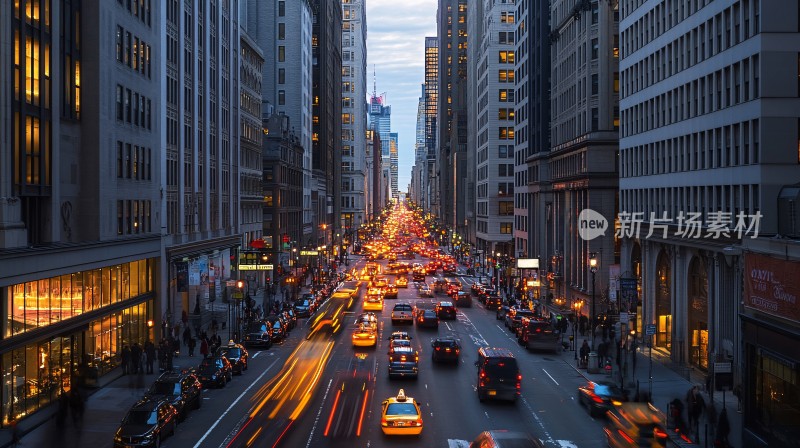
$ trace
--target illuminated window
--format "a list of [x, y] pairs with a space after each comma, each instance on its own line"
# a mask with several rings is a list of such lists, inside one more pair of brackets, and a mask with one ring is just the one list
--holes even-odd
[[278, 61], [281, 62], [285, 62], [285, 46], [279, 46], [278, 49]]
[[28, 103], [38, 105], [39, 99], [40, 75], [39, 77], [40, 55], [39, 41], [32, 37], [26, 37], [26, 67], [25, 71], [26, 75], [26, 99]]

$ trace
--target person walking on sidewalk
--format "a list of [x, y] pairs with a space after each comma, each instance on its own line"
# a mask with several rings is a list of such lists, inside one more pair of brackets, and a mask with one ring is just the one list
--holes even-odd
[[127, 344], [123, 346], [121, 353], [121, 365], [123, 374], [127, 374], [131, 372], [130, 371], [131, 351]]
[[716, 430], [716, 437], [714, 443], [714, 447], [725, 448], [730, 447], [730, 444], [728, 440], [728, 436], [730, 432], [730, 423], [727, 414], [727, 410], [723, 407], [719, 417]]
[[587, 340], [584, 340], [582, 345], [580, 349], [580, 361], [581, 367], [587, 366], [588, 364], [588, 357], [590, 352], [590, 348]]
[[59, 395], [58, 402], [58, 410], [57, 414], [56, 423], [58, 428], [62, 428], [66, 420], [69, 410], [70, 403], [69, 398], [66, 391], [62, 388]]
[[142, 354], [142, 350], [137, 341], [132, 347], [130, 355], [131, 357], [132, 373], [136, 374], [139, 372], [141, 364]]
[[209, 352], [209, 347], [208, 342], [206, 338], [201, 338], [200, 347], [200, 353], [203, 358], [207, 357]]
[[196, 344], [196, 340], [190, 336], [187, 342], [188, 346], [189, 357], [193, 357], [194, 355], [194, 351]]
[[152, 375], [153, 371], [153, 367], [156, 357], [156, 351], [154, 343], [149, 340], [145, 344], [144, 349], [146, 360], [147, 373]]

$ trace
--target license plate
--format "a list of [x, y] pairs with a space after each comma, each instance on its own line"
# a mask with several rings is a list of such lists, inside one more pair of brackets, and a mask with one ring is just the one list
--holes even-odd
[[405, 426], [406, 423], [401, 421], [400, 422], [396, 422], [396, 426]]
[[451, 350], [452, 349], [448, 348], [447, 347], [446, 352], [450, 352]]
[[497, 394], [496, 390], [489, 390], [488, 393], [489, 396], [495, 396]]

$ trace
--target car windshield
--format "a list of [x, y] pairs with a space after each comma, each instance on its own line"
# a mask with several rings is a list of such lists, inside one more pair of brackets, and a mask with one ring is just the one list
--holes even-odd
[[181, 387], [180, 383], [176, 383], [160, 381], [156, 381], [152, 386], [150, 392], [156, 395], [180, 395], [181, 391]]
[[397, 304], [399, 305], [395, 305], [394, 310], [397, 311], [411, 311], [412, 309], [410, 305], [406, 304]]
[[273, 329], [279, 329], [281, 328], [281, 324], [280, 321], [275, 321], [272, 325]]
[[391, 342], [391, 345], [393, 348], [398, 347], [410, 347], [411, 345], [410, 341], [408, 340], [400, 339], [396, 339]]
[[386, 413], [387, 416], [414, 416], [418, 415], [415, 406], [411, 403], [389, 403]]
[[157, 411], [133, 410], [128, 413], [126, 420], [127, 423], [135, 425], [153, 425], [157, 424], [158, 420]]
[[241, 356], [241, 350], [238, 348], [229, 348], [224, 351], [224, 355], [229, 358], [237, 358]]
[[428, 318], [434, 318], [437, 316], [435, 312], [431, 310], [425, 310], [423, 314], [423, 317]]
[[262, 323], [251, 323], [248, 328], [247, 332], [265, 332], [267, 329], [266, 325]]
[[488, 376], [510, 376], [518, 374], [518, 368], [516, 360], [512, 358], [507, 358], [500, 360], [490, 360], [488, 364], [484, 367]]

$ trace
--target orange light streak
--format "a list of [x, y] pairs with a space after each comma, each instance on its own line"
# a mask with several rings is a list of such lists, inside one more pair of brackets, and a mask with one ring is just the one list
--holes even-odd
[[369, 391], [370, 390], [365, 390], [364, 393], [364, 397], [360, 414], [356, 436], [360, 436], [361, 432], [364, 415], [368, 397]]

